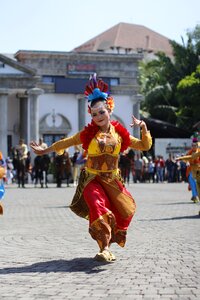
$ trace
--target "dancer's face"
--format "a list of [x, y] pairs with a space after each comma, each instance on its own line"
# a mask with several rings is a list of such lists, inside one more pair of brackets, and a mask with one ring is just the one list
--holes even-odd
[[101, 127], [103, 128], [109, 125], [110, 118], [110, 114], [106, 106], [102, 101], [99, 101], [95, 103], [95, 104], [91, 109], [91, 115], [94, 122], [101, 128]]

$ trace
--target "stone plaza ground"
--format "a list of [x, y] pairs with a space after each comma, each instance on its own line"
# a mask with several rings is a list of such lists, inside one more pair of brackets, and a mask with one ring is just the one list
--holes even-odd
[[26, 300], [45, 299], [78, 299], [91, 300], [107, 299], [111, 300], [118, 299], [161, 299], [165, 300], [174, 299], [200, 299], [200, 219], [198, 215], [200, 205], [194, 204], [190, 199], [192, 194], [187, 189], [187, 183], [159, 184], [131, 184], [128, 188], [136, 200], [137, 206], [137, 211], [129, 228], [126, 247], [121, 248], [115, 244], [110, 248], [117, 257], [117, 262], [107, 264], [98, 262], [93, 259], [98, 250], [96, 243], [88, 233], [88, 225], [87, 221], [78, 217], [67, 208], [75, 191], [74, 187], [67, 188], [64, 184], [61, 189], [52, 184], [47, 189], [35, 188], [30, 184], [24, 189], [20, 189], [15, 185], [7, 185], [4, 201], [4, 215], [0, 217], [0, 299], [13, 300], [22, 299]]

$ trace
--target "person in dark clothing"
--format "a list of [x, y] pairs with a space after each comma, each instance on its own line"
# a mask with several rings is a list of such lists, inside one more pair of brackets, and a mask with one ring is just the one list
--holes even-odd
[[61, 187], [62, 183], [62, 182], [65, 178], [67, 181], [67, 186], [69, 187], [70, 180], [72, 172], [71, 167], [71, 161], [69, 155], [70, 154], [66, 151], [63, 151], [65, 152], [61, 155], [57, 155], [55, 158], [55, 163], [56, 175], [56, 179], [57, 187]]
[[50, 159], [49, 155], [45, 154], [46, 155], [41, 156], [41, 176], [42, 188], [44, 184], [47, 189], [48, 185], [48, 172], [50, 163]]
[[41, 164], [42, 156], [36, 156], [34, 160], [34, 171], [35, 187], [37, 186], [38, 182], [40, 183], [41, 187], [43, 187], [42, 184], [42, 173]]
[[132, 157], [132, 153], [130, 152], [129, 154], [129, 150], [127, 151], [126, 151], [120, 155], [119, 166], [121, 173], [121, 175], [125, 183], [129, 184], [130, 180], [131, 163]]
[[166, 169], [167, 173], [167, 175], [166, 173], [168, 183], [170, 183], [174, 182], [175, 167], [175, 163], [173, 159], [171, 154], [170, 153], [168, 159], [166, 159], [165, 164]]
[[28, 151], [28, 148], [26, 144], [25, 144], [23, 139], [20, 139], [19, 141], [19, 145], [16, 146], [16, 153], [15, 151], [17, 166], [17, 171], [18, 187], [20, 187], [24, 188], [25, 186], [26, 167], [26, 163]]

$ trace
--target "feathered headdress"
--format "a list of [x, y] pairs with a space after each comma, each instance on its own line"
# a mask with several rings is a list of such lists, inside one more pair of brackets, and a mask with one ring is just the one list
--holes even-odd
[[198, 138], [194, 137], [193, 139], [192, 137], [192, 142], [194, 143], [198, 143]]
[[110, 110], [112, 112], [114, 108], [114, 100], [108, 93], [108, 84], [106, 83], [101, 79], [97, 79], [97, 76], [95, 72], [92, 76], [90, 76], [89, 82], [86, 86], [84, 94], [85, 94], [89, 103], [88, 108], [88, 112], [91, 113], [91, 105], [92, 101], [99, 99], [103, 99]]
[[108, 88], [108, 84], [106, 84], [103, 80], [99, 79], [97, 81], [97, 77], [95, 72], [92, 76], [90, 76], [89, 82], [86, 86], [84, 94], [87, 96], [88, 102], [92, 102], [93, 100], [101, 98], [102, 99], [106, 100], [108, 96], [108, 92], [107, 94]]
[[198, 143], [200, 136], [199, 132], [194, 132], [192, 136], [192, 143]]

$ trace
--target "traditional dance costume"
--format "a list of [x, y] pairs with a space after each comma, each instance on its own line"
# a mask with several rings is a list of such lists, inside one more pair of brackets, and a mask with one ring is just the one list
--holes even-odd
[[198, 196], [200, 197], [200, 149], [199, 147], [196, 151], [189, 155], [184, 156], [177, 158], [180, 160], [188, 161], [190, 164], [192, 175], [195, 180], [196, 180]]
[[76, 145], [82, 144], [83, 149], [87, 150], [87, 160], [85, 168], [82, 171], [76, 191], [70, 207], [78, 216], [89, 219], [89, 231], [91, 235], [97, 242], [101, 250], [108, 246], [114, 242], [118, 243], [122, 248], [125, 245], [127, 229], [135, 212], [136, 205], [134, 199], [125, 187], [121, 178], [118, 166], [119, 153], [129, 147], [138, 150], [149, 150], [152, 142], [150, 132], [142, 132], [142, 140], [133, 137], [128, 132], [121, 124], [116, 121], [111, 121], [109, 132], [105, 133], [101, 132], [96, 124], [92, 121], [84, 130], [71, 137], [59, 141], [53, 144], [53, 150], [59, 154], [62, 154], [65, 148]]
[[[195, 153], [194, 151], [193, 154], [184, 156], [177, 158], [180, 160], [189, 161], [191, 168], [192, 175], [196, 182], [196, 184], [198, 195], [198, 200], [200, 196], [200, 148], [198, 148]], [[199, 212], [199, 217], [200, 215], [200, 210]], [[195, 202], [199, 202], [199, 199], [198, 201]]]
[[[129, 147], [138, 150], [148, 151], [152, 143], [152, 138], [143, 121], [140, 121], [133, 117], [133, 123], [142, 127], [142, 136], [141, 140], [134, 137], [117, 121], [110, 121], [110, 116], [114, 107], [114, 99], [107, 93], [108, 89], [108, 85], [100, 79], [96, 80], [96, 73], [90, 79], [89, 83], [86, 87], [85, 94], [90, 105], [88, 105], [88, 111], [92, 116], [92, 122], [81, 131], [71, 137], [63, 139], [51, 145], [49, 150], [61, 155], [67, 147], [82, 145], [82, 147], [87, 153], [87, 158], [85, 166], [81, 172], [78, 185], [70, 207], [72, 211], [79, 216], [89, 220], [89, 231], [93, 239], [97, 241], [100, 251], [96, 256], [97, 260], [112, 261], [116, 259], [109, 249], [110, 244], [115, 242], [122, 247], [125, 245], [127, 229], [135, 212], [136, 206], [134, 199], [127, 190], [122, 180], [118, 166], [119, 154], [124, 151]], [[33, 144], [33, 149], [37, 150], [37, 145]]]

